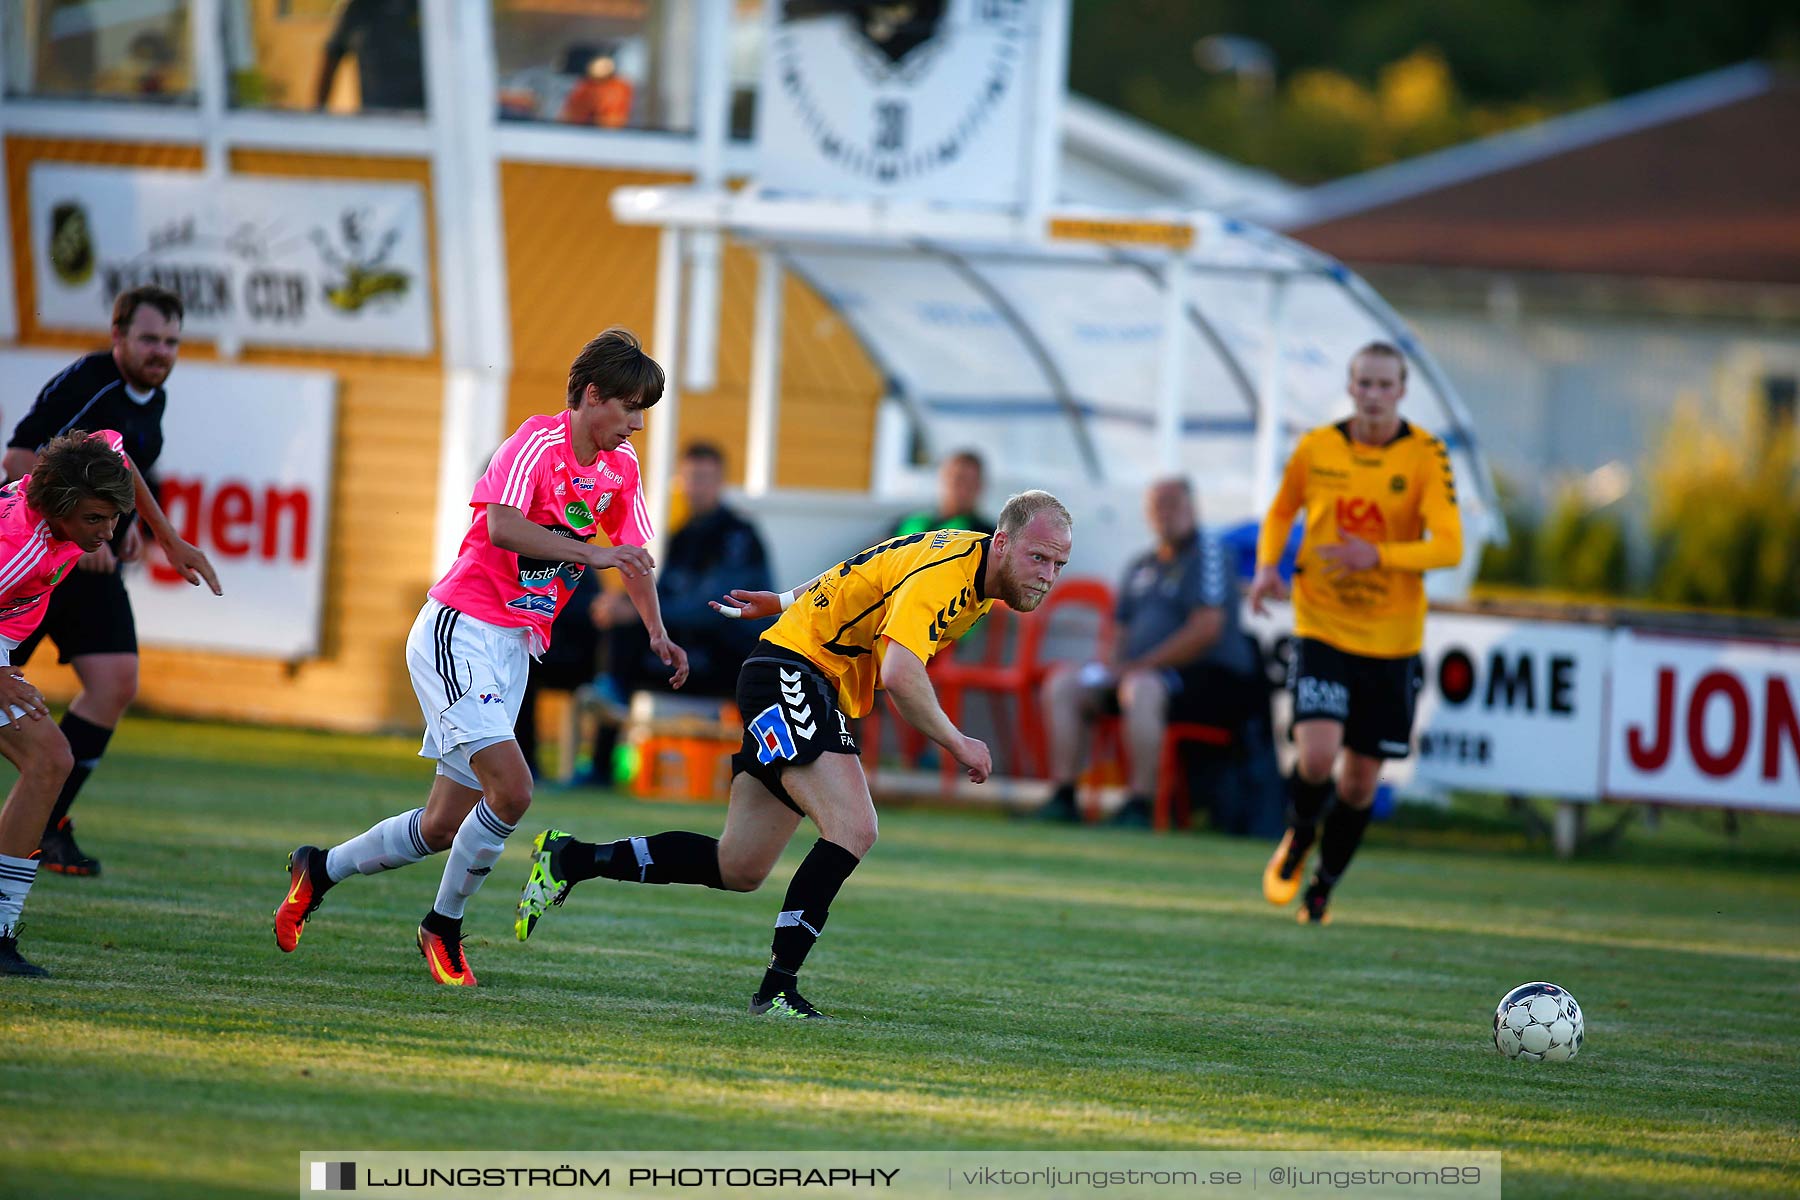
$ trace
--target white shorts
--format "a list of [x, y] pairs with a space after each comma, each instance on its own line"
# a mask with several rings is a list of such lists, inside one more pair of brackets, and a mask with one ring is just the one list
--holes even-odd
[[471, 767], [471, 757], [482, 749], [515, 738], [514, 727], [525, 691], [530, 660], [527, 630], [497, 627], [428, 598], [409, 634], [406, 646], [407, 668], [424, 717], [425, 728], [420, 756], [438, 760], [437, 772], [464, 786], [479, 790], [482, 786]]
[[[10, 668], [10, 655], [17, 647], [18, 643], [0, 636], [0, 669]], [[0, 727], [3, 727], [26, 715], [25, 710], [17, 706], [10, 706], [6, 712], [0, 712]]]

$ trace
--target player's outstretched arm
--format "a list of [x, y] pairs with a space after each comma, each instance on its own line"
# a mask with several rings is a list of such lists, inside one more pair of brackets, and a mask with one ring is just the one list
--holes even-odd
[[178, 535], [164, 513], [154, 494], [135, 465], [127, 459], [133, 480], [137, 512], [161, 547], [169, 563], [192, 585], [198, 586], [203, 580], [215, 595], [222, 595], [222, 589], [213, 567], [204, 552]]
[[740, 589], [732, 589], [723, 599], [708, 602], [710, 606], [723, 617], [735, 619], [758, 619], [779, 614], [795, 602], [823, 576], [816, 576], [797, 587], [783, 592]]
[[885, 636], [881, 674], [882, 685], [892, 698], [903, 719], [946, 750], [965, 768], [972, 782], [984, 783], [991, 773], [991, 754], [985, 743], [963, 734], [943, 711], [923, 662], [914, 651]]
[[625, 588], [648, 633], [650, 647], [663, 663], [672, 669], [670, 684], [672, 688], [681, 688], [690, 673], [687, 653], [670, 638], [660, 612], [660, 602], [655, 584], [650, 575], [626, 576]]

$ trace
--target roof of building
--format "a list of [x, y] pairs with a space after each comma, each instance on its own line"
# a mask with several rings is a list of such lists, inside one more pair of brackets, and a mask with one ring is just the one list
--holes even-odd
[[1063, 103], [1063, 155], [1060, 174], [1060, 200], [1072, 203], [1122, 209], [1163, 208], [1202, 209], [1236, 215], [1251, 210], [1277, 210], [1292, 203], [1302, 190], [1273, 174], [1233, 162], [1071, 91]]
[[1765, 283], [1800, 283], [1800, 158], [1791, 147], [1800, 123], [1800, 83], [1759, 64], [1744, 64], [1312, 189], [1287, 206], [1259, 210], [1265, 220], [1331, 255], [1356, 263]]

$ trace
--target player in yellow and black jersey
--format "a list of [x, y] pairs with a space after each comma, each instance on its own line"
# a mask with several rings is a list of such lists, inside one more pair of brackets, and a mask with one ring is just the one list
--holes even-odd
[[941, 529], [892, 538], [844, 561], [817, 578], [762, 638], [773, 646], [787, 649], [827, 676], [835, 689], [838, 705], [849, 718], [861, 718], [870, 710], [888, 645], [901, 645], [925, 662], [942, 646], [958, 639], [991, 607], [994, 599], [983, 592], [983, 574], [992, 548], [992, 537], [978, 532]]
[[797, 990], [797, 973], [825, 923], [831, 901], [875, 841], [877, 821], [852, 721], [869, 713], [877, 687], [886, 689], [903, 718], [955, 758], [976, 784], [986, 781], [992, 765], [987, 745], [962, 733], [944, 713], [925, 670], [931, 656], [966, 632], [996, 601], [1027, 613], [1041, 604], [1066, 564], [1071, 550], [1071, 514], [1047, 491], [1027, 491], [1008, 500], [993, 534], [940, 529], [892, 538], [851, 557], [788, 593], [736, 591], [712, 606], [726, 617], [782, 616], [765, 632], [740, 672], [735, 699], [746, 723], [742, 748], [733, 758], [734, 774], [724, 829], [718, 839], [680, 830], [604, 843], [584, 843], [557, 829], [538, 835], [532, 871], [520, 901], [516, 932], [521, 941], [576, 882], [597, 877], [640, 883], [684, 883], [747, 892], [760, 886], [805, 816], [821, 833], [792, 879], [775, 926], [771, 960], [749, 1011], [788, 1018], [821, 1017]]
[[1287, 904], [1297, 893], [1319, 819], [1330, 801], [1335, 763], [1337, 801], [1325, 816], [1319, 862], [1298, 915], [1302, 922], [1323, 923], [1332, 888], [1345, 871], [1365, 831], [1383, 760], [1408, 755], [1418, 688], [1426, 602], [1423, 571], [1456, 565], [1462, 558], [1462, 530], [1450, 460], [1441, 440], [1399, 418], [1397, 408], [1405, 393], [1406, 362], [1400, 349], [1374, 341], [1351, 358], [1348, 391], [1356, 410], [1348, 420], [1311, 430], [1296, 446], [1261, 530], [1249, 601], [1256, 612], [1268, 597], [1285, 598], [1288, 590], [1276, 568], [1297, 512], [1306, 510], [1305, 531], [1294, 574], [1295, 650], [1289, 677], [1298, 762], [1288, 781], [1289, 828], [1263, 873], [1264, 894], [1271, 903]]

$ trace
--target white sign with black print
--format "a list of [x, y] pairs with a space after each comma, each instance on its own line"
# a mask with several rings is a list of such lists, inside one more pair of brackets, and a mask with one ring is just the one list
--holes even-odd
[[1040, 58], [1044, 0], [947, 0], [922, 5], [854, 5], [775, 3], [768, 6], [757, 120], [758, 183], [769, 190], [826, 196], [900, 198], [945, 203], [1014, 206], [1024, 203], [1031, 140], [1034, 81]]
[[155, 283], [183, 297], [186, 335], [201, 339], [234, 338], [246, 344], [429, 353], [434, 337], [423, 196], [417, 184], [230, 178], [213, 180], [197, 172], [141, 170], [38, 163], [31, 167], [29, 183], [32, 259], [39, 324], [52, 329], [106, 331], [115, 295], [133, 286]]

